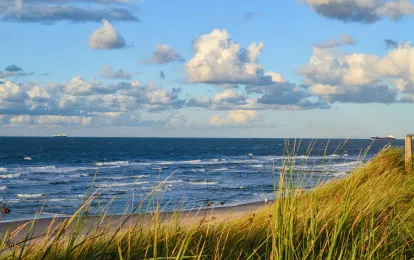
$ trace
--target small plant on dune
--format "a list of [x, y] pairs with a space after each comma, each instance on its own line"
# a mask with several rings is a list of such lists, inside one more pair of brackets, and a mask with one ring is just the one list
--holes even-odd
[[[314, 190], [305, 192], [307, 176], [314, 174], [311, 170], [300, 170], [304, 187], [299, 185], [293, 175], [297, 168], [297, 149], [286, 149], [283, 165], [274, 184], [274, 201], [261, 209], [238, 218], [214, 219], [214, 207], [210, 204], [205, 214], [195, 218], [184, 212], [176, 212], [169, 215], [162, 214], [158, 205], [154, 211], [136, 215], [148, 201], [143, 200], [126, 214], [114, 222], [105, 212], [99, 217], [90, 217], [86, 214], [90, 204], [95, 198], [92, 193], [73, 216], [63, 221], [54, 220], [41, 236], [34, 237], [32, 231], [38, 220], [34, 220], [18, 231], [26, 233], [15, 247], [8, 247], [5, 242], [12, 237], [16, 237], [16, 231], [5, 235], [0, 245], [3, 259], [200, 259], [413, 259], [414, 253], [414, 173], [408, 174], [404, 172], [403, 152], [399, 149], [387, 147], [374, 158], [344, 178], [331, 181], [326, 183], [322, 181]], [[148, 196], [151, 202], [155, 192], [156, 188]], [[311, 146], [306, 155], [310, 155]]]

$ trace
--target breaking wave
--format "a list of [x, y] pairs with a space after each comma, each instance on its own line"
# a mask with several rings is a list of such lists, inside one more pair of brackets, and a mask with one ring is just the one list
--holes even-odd
[[96, 162], [95, 165], [98, 166], [119, 166], [128, 165], [129, 163], [129, 161], [115, 161], [111, 162]]
[[228, 171], [228, 168], [218, 168], [216, 169], [212, 169], [212, 171]]
[[146, 175], [138, 175], [134, 176], [111, 176], [99, 177], [105, 179], [117, 180], [130, 179], [134, 179], [147, 178], [150, 176]]
[[171, 180], [167, 181], [163, 181], [159, 183], [165, 184], [180, 183], [184, 182], [182, 181], [184, 180]]
[[347, 172], [333, 172], [329, 174], [336, 177], [346, 176], [347, 174]]
[[51, 215], [57, 217], [64, 217], [71, 216], [67, 214], [57, 213], [42, 212], [39, 214], [46, 215]]
[[74, 174], [67, 176], [71, 178], [76, 178], [85, 177], [89, 176], [89, 174]]
[[0, 175], [0, 178], [3, 179], [16, 178], [22, 175], [20, 174], [22, 173], [10, 173], [12, 174], [8, 174]]
[[155, 163], [157, 164], [163, 165], [180, 164], [201, 164], [202, 162], [202, 161], [198, 159], [196, 160], [180, 161], [159, 161]]
[[116, 187], [133, 186], [143, 184], [148, 184], [151, 182], [134, 182], [130, 183], [106, 183], [94, 185], [97, 187], [100, 188], [107, 188]]
[[40, 198], [46, 196], [45, 194], [17, 194], [17, 197], [22, 198]]

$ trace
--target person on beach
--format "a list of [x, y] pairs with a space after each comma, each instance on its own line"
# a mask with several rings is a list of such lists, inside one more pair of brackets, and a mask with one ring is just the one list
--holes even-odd
[[6, 203], [3, 203], [1, 211], [2, 215], [10, 214], [11, 212], [11, 210], [10, 209], [6, 207]]

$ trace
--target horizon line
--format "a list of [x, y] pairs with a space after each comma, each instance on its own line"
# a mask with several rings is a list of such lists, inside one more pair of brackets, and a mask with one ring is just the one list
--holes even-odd
[[[145, 139], [143, 138], [162, 139], [219, 139], [316, 139], [335, 140], [339, 140], [337, 139], [344, 140], [370, 140], [371, 137], [366, 138], [358, 137], [330, 137], [332, 138], [326, 137], [319, 137], [315, 138], [309, 137], [185, 137], [175, 136], [171, 137], [155, 136], [66, 136], [68, 137], [63, 137], [63, 139], [68, 138], [138, 138]], [[12, 136], [14, 135], [6, 136], [1, 136], [0, 134], [0, 138], [53, 138], [62, 139], [61, 137], [53, 137], [52, 135], [36, 136]], [[397, 138], [394, 140], [404, 140], [405, 136], [404, 138]], [[384, 141], [391, 141], [389, 140], [381, 140]], [[374, 140], [377, 141], [382, 141], [380, 140]]]

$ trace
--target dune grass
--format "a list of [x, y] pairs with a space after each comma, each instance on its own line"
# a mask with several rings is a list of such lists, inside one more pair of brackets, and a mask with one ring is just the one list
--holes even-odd
[[[291, 180], [294, 162], [286, 164], [285, 170], [279, 173], [279, 182], [275, 187], [275, 201], [269, 206], [240, 218], [210, 221], [206, 218], [192, 224], [186, 223], [186, 218], [178, 213], [167, 221], [161, 220], [159, 212], [151, 213], [151, 218], [137, 217], [126, 214], [124, 221], [115, 228], [111, 227], [103, 221], [108, 216], [102, 215], [102, 226], [90, 228], [86, 225], [88, 206], [94, 197], [85, 202], [71, 218], [49, 230], [42, 237], [32, 237], [30, 231], [17, 245], [10, 247], [6, 242], [16, 234], [6, 234], [0, 245], [2, 259], [193, 259], [414, 259], [414, 172], [408, 174], [404, 172], [404, 159], [402, 150], [388, 147], [373, 159], [344, 178], [322, 184], [313, 190], [306, 192], [293, 186]], [[34, 220], [28, 225], [36, 225]]]

